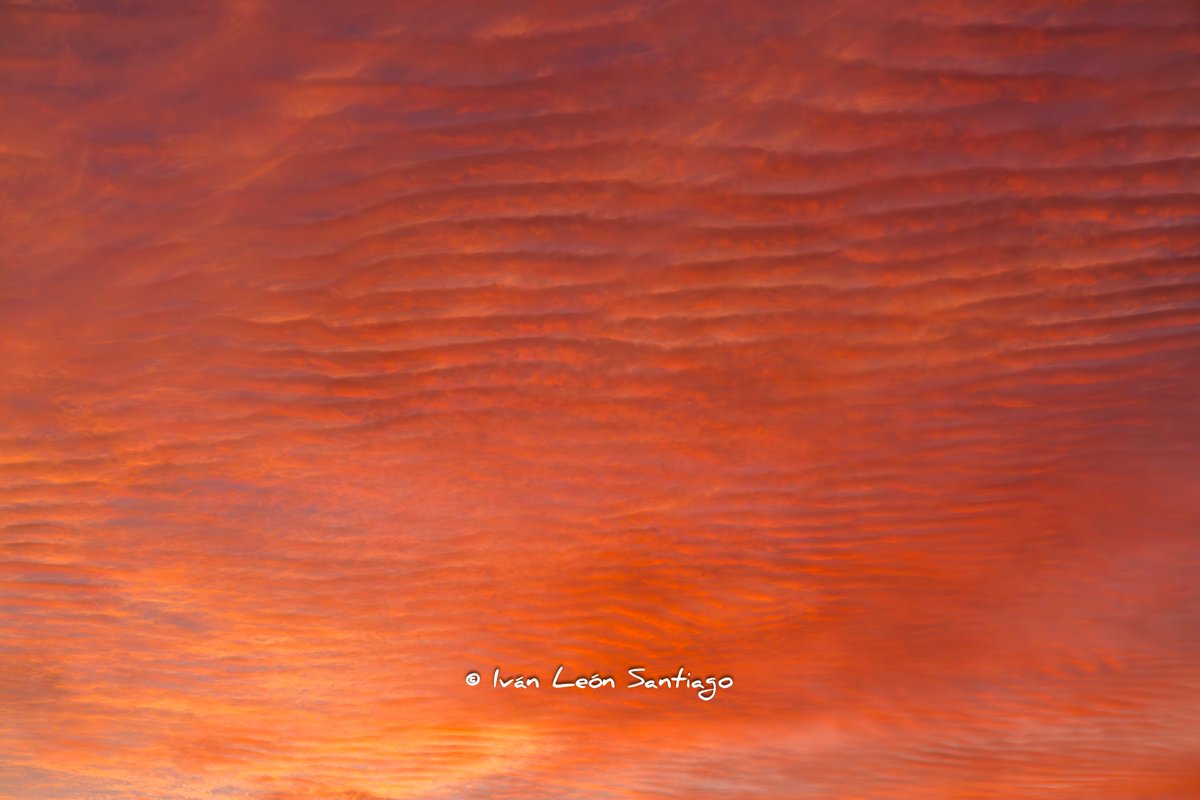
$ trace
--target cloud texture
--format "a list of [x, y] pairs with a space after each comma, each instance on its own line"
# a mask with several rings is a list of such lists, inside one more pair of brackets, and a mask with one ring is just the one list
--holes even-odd
[[[1200, 14], [1193, 0], [909, 0], [629, 2], [354, 2], [11, 0], [0, 7], [0, 791], [3, 800], [428, 800], [802, 800], [1186, 800], [1200, 796]], [[492, 691], [491, 668], [547, 678], [560, 662], [572, 671], [732, 674], [737, 684], [707, 704], [687, 693]]]

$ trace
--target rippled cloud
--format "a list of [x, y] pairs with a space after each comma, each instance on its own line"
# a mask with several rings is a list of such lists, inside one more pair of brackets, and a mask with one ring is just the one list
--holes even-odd
[[[1189, 0], [1069, 2], [658, 2], [513, 3], [21, 0], [0, 7], [0, 781], [3, 799], [407, 800], [421, 798], [1079, 798], [1184, 800], [1200, 793], [1200, 540], [1200, 194], [1200, 10]], [[571, 673], [733, 674], [736, 684], [706, 703], [685, 692], [492, 690], [491, 670], [550, 678], [559, 663]]]

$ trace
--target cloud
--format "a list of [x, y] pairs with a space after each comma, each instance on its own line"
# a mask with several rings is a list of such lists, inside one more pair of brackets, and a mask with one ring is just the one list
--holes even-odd
[[[649, 3], [466, 3], [13, 3], [0, 10], [0, 175], [8, 188], [0, 207], [0, 798], [395, 800], [402, 798], [948, 798], [1186, 798], [1195, 795], [1198, 462], [1196, 9], [1186, 1], [1060, 5], [928, 3]], [[736, 685], [706, 704], [685, 693], [491, 690], [490, 670], [549, 678], [559, 663], [572, 672], [733, 674]]]

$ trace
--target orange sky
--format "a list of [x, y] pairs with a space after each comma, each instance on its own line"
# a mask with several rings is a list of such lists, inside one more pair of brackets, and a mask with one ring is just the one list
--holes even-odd
[[[1196, 800], [1200, 785], [1200, 10], [1195, 0], [918, 0], [626, 2], [335, 2], [331, 0], [9, 0], [0, 6], [0, 798], [7, 800], [986, 800]], [[491, 669], [549, 679], [558, 663], [577, 673], [729, 674], [736, 684], [705, 703], [688, 690], [492, 690]]]

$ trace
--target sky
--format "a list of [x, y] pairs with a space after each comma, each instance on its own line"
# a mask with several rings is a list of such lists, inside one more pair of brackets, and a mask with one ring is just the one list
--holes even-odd
[[[7, 800], [1191, 800], [1200, 796], [1200, 9], [1194, 0], [699, 0], [681, 1], [8, 0], [0, 4], [0, 798]], [[629, 668], [734, 679], [707, 702], [690, 688], [626, 689]], [[559, 664], [565, 676], [614, 675], [615, 688], [550, 688]], [[494, 688], [494, 669], [541, 679], [539, 689]]]

